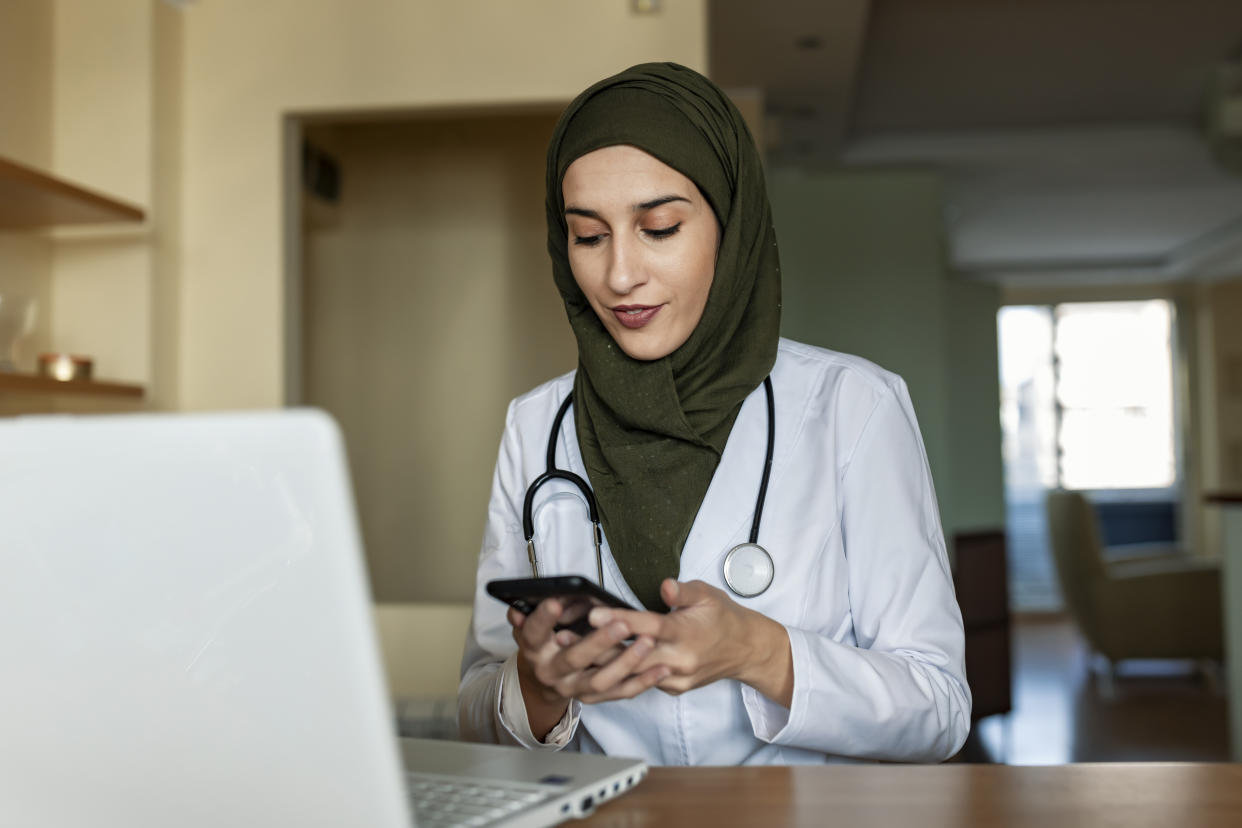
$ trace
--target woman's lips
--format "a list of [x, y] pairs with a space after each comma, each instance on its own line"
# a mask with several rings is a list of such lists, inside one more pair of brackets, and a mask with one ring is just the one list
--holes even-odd
[[621, 324], [626, 327], [632, 329], [642, 328], [650, 322], [663, 306], [624, 305], [612, 308], [613, 313]]

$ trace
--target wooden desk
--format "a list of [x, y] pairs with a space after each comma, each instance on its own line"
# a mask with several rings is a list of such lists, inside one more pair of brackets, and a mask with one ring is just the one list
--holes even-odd
[[1242, 764], [1133, 763], [1029, 767], [959, 764], [931, 766], [884, 765], [738, 768], [655, 768], [635, 790], [602, 806], [591, 818], [576, 824], [598, 828], [648, 828], [652, 826], [824, 826], [894, 828], [972, 828], [976, 826], [1053, 826], [1197, 828], [1201, 826], [1242, 826]]

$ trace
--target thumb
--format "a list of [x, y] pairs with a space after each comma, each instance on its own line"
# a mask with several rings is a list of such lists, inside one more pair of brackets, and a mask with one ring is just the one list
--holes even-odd
[[676, 608], [679, 604], [681, 596], [681, 586], [678, 581], [672, 578], [665, 578], [661, 584], [660, 593], [663, 600], [670, 609]]
[[703, 581], [697, 580], [682, 583], [670, 578], [665, 580], [661, 586], [661, 595], [667, 605], [671, 608], [683, 607], [698, 603], [708, 597], [713, 589]]

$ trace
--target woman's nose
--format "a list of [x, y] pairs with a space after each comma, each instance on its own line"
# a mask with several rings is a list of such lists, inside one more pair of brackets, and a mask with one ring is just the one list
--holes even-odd
[[610, 290], [619, 295], [626, 295], [645, 282], [644, 269], [642, 263], [642, 251], [636, 239], [627, 237], [623, 234], [617, 234], [611, 246], [607, 277], [607, 284]]

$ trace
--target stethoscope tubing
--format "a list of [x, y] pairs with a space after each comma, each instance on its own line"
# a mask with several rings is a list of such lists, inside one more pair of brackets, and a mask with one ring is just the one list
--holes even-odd
[[581, 492], [586, 502], [593, 533], [593, 541], [596, 559], [598, 584], [603, 589], [604, 583], [602, 556], [602, 532], [596, 500], [588, 483], [580, 476], [567, 470], [557, 469], [555, 465], [556, 442], [565, 416], [572, 402], [572, 392], [560, 406], [554, 420], [546, 452], [546, 471], [541, 474], [528, 486], [523, 504], [523, 525], [529, 561], [533, 577], [540, 577], [534, 540], [533, 500], [538, 489], [551, 479], [562, 479], [574, 484]]
[[[585, 499], [592, 527], [599, 586], [604, 587], [602, 556], [602, 532], [596, 500], [588, 482], [573, 472], [556, 468], [555, 459], [557, 440], [565, 417], [574, 397], [571, 392], [558, 408], [549, 437], [546, 454], [546, 469], [527, 487], [523, 507], [523, 527], [530, 566], [534, 577], [540, 577], [534, 539], [533, 501], [538, 489], [551, 479], [562, 479], [576, 486]], [[764, 465], [749, 540], [750, 545], [758, 546], [758, 537], [774, 455], [775, 410], [773, 386], [769, 375], [764, 381], [768, 418], [768, 430]], [[745, 595], [729, 583], [739, 595]]]
[[757, 544], [761, 519], [766, 497], [774, 455], [774, 422], [775, 418], [773, 386], [769, 375], [764, 381], [768, 418], [768, 427], [765, 459], [759, 491], [757, 497], [755, 513], [749, 538], [750, 543]]

